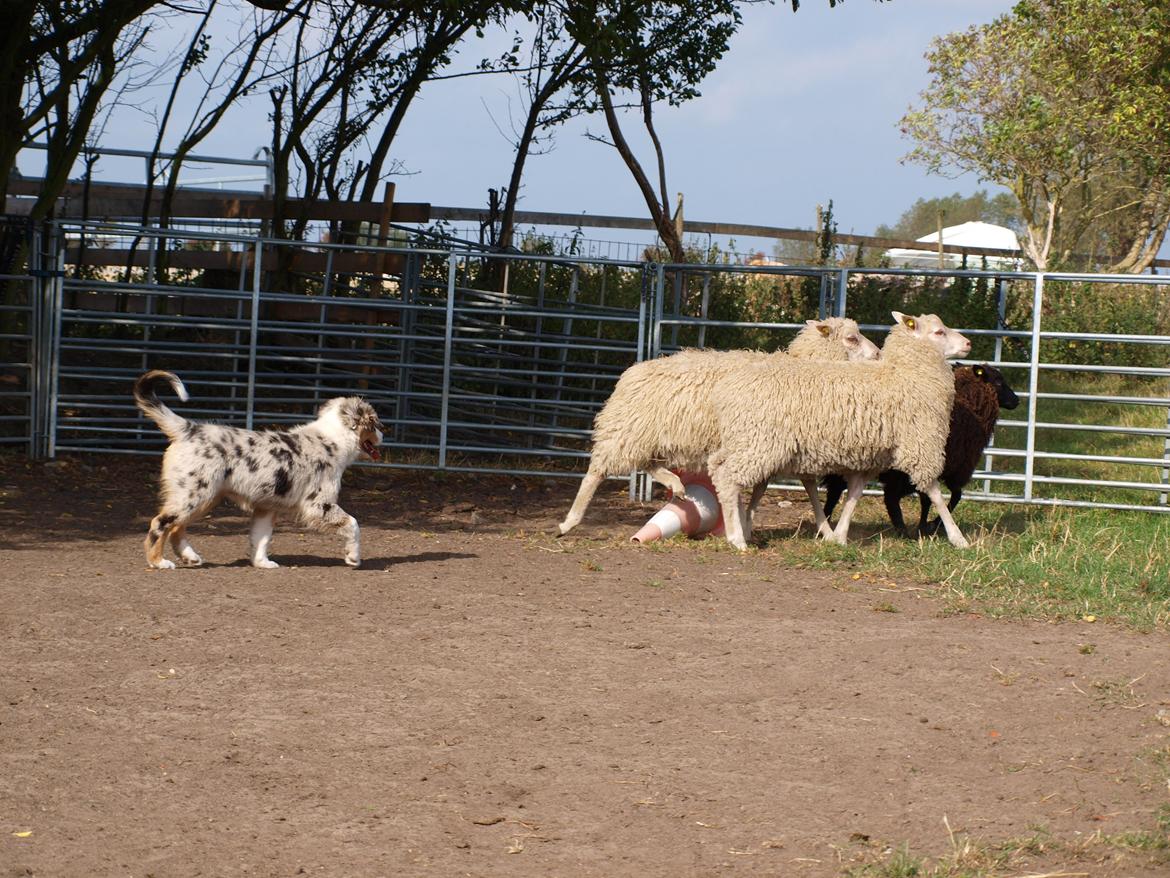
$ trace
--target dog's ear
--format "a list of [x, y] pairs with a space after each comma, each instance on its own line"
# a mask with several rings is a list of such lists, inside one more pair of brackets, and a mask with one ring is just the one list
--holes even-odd
[[354, 397], [350, 397], [331, 401], [336, 403], [338, 416], [344, 426], [348, 429], [357, 431], [359, 421], [358, 407], [360, 400]]

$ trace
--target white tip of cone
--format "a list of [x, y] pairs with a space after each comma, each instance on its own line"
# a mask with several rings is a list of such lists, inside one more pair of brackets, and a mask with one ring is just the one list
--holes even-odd
[[648, 522], [634, 535], [631, 537], [631, 541], [641, 543], [646, 543], [661, 539], [662, 533], [659, 527], [652, 523]]
[[667, 539], [679, 532], [682, 526], [682, 522], [676, 512], [668, 506], [660, 510], [630, 539], [640, 543], [645, 543], [661, 539]]

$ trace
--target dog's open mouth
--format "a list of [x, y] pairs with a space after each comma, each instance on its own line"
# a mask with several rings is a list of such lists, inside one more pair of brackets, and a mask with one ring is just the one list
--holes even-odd
[[362, 451], [372, 460], [376, 462], [381, 460], [381, 455], [380, 451], [373, 441], [366, 439], [361, 441], [360, 446]]

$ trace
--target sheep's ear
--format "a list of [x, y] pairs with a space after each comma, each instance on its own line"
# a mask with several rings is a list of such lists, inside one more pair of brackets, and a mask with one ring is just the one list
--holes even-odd
[[975, 376], [981, 379], [985, 377], [985, 370], [983, 366], [978, 365], [973, 367], [973, 372]]
[[917, 325], [917, 322], [915, 318], [906, 315], [901, 312], [895, 311], [891, 311], [892, 315], [895, 319], [895, 321], [902, 324], [909, 330], [914, 331]]
[[830, 327], [824, 324], [818, 324], [817, 328], [821, 335], [825, 337], [829, 337], [831, 333]]

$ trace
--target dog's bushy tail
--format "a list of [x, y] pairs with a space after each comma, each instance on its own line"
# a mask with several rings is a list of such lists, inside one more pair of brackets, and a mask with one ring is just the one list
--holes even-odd
[[142, 375], [135, 383], [133, 393], [137, 405], [144, 414], [156, 422], [162, 432], [172, 439], [178, 435], [187, 420], [175, 413], [159, 400], [157, 393], [158, 386], [164, 382], [169, 384], [180, 400], [187, 401], [189, 397], [187, 390], [178, 376], [170, 372], [159, 370], [152, 370]]

